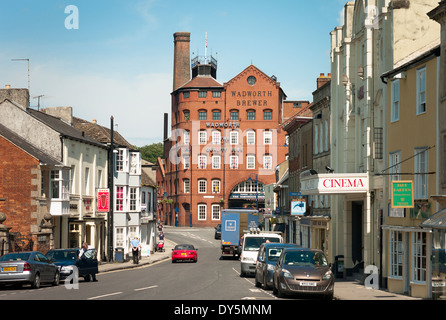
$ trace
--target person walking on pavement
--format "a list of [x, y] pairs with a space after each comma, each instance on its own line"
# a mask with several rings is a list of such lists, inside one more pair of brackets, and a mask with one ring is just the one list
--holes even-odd
[[139, 262], [139, 249], [141, 246], [139, 241], [137, 237], [135, 237], [131, 242], [132, 249], [133, 261], [134, 264], [138, 264]]

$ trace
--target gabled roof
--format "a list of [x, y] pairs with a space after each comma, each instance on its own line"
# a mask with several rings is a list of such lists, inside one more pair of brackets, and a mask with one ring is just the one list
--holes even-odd
[[54, 130], [60, 133], [62, 136], [94, 145], [105, 148], [107, 147], [96, 140], [87, 135], [82, 131], [77, 129], [66, 122], [57, 117], [32, 109], [28, 108], [27, 111], [29, 114], [43, 123]]
[[[95, 123], [90, 122], [86, 120], [75, 117], [73, 117], [73, 126], [77, 129], [83, 132], [89, 136], [100, 142], [104, 144], [110, 143], [111, 139], [110, 138], [111, 129]], [[127, 141], [116, 131], [114, 131], [113, 138], [114, 143], [119, 146], [126, 147], [130, 149], [134, 149], [134, 146]]]
[[42, 165], [57, 166], [63, 166], [63, 163], [42, 151], [38, 148], [34, 146], [24, 139], [6, 127], [0, 124], [0, 136], [2, 136], [11, 143], [17, 147], [30, 155], [39, 161]]

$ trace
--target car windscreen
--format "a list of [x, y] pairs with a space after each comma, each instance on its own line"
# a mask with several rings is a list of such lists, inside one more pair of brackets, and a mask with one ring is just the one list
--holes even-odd
[[244, 250], [249, 251], [258, 251], [261, 245], [262, 244], [267, 242], [274, 243], [279, 243], [280, 239], [276, 237], [246, 237], [245, 239], [244, 246]]
[[194, 246], [192, 245], [179, 245], [175, 246], [174, 250], [195, 250]]
[[30, 253], [9, 253], [11, 254], [7, 254], [1, 257], [0, 256], [0, 261], [26, 261], [29, 259], [30, 255]]
[[75, 261], [76, 259], [76, 250], [65, 250], [63, 251], [51, 251], [47, 253], [46, 257], [55, 261]]
[[325, 256], [321, 253], [309, 251], [293, 251], [289, 252], [285, 252], [284, 260], [284, 265], [297, 266], [327, 266], [328, 264]]

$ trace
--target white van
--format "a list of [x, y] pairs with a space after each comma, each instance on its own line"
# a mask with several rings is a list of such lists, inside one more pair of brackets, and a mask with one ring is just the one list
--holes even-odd
[[283, 243], [283, 239], [281, 233], [262, 232], [258, 233], [245, 233], [240, 257], [241, 265], [241, 276], [244, 276], [248, 274], [255, 274], [256, 270], [256, 263], [258, 252], [260, 248], [261, 244], [268, 242], [275, 243]]

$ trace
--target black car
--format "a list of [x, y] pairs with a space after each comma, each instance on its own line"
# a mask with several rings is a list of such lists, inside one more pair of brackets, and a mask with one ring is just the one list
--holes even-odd
[[221, 224], [218, 224], [215, 228], [215, 239], [221, 239]]
[[55, 249], [49, 251], [46, 255], [55, 265], [59, 267], [60, 273], [60, 279], [64, 280], [68, 277], [73, 273], [75, 267], [77, 267], [79, 272], [78, 276], [83, 277], [85, 281], [90, 281], [92, 275], [98, 274], [98, 262], [95, 249], [90, 249], [84, 252], [82, 256], [79, 258], [80, 249]]

